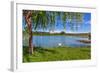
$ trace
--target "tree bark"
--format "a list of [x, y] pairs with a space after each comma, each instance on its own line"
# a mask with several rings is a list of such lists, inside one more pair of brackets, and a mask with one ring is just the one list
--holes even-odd
[[32, 34], [32, 24], [29, 29], [29, 54], [33, 54], [33, 46], [32, 39], [33, 41]]
[[31, 20], [32, 12], [30, 11], [28, 11], [26, 15], [26, 22], [28, 27], [29, 33], [29, 54], [33, 54], [33, 44], [32, 39], [33, 41], [32, 34], [32, 18]]

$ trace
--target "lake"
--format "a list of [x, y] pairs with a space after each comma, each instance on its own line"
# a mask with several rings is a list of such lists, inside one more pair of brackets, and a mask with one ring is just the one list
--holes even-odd
[[89, 43], [83, 43], [76, 40], [88, 40], [88, 38], [79, 37], [73, 36], [33, 36], [33, 45], [40, 47], [52, 47], [65, 46], [73, 47], [82, 46], [88, 46], [91, 44]]

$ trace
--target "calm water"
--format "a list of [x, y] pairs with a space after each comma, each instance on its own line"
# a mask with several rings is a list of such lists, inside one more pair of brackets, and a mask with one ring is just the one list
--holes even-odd
[[51, 47], [64, 46], [68, 46], [72, 47], [79, 46], [86, 46], [91, 44], [89, 44], [83, 43], [76, 40], [88, 40], [88, 38], [77, 37], [73, 36], [33, 36], [33, 43], [35, 46], [46, 47]]

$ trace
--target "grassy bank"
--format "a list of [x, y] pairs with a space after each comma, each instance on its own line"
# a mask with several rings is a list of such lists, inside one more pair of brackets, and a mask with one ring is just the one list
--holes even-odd
[[62, 47], [48, 48], [35, 47], [34, 50], [34, 54], [33, 55], [29, 55], [28, 52], [28, 47], [25, 47], [24, 45], [23, 50], [23, 62], [34, 62], [49, 61], [57, 61], [72, 60], [77, 60], [90, 59], [91, 57], [91, 51], [90, 47]]

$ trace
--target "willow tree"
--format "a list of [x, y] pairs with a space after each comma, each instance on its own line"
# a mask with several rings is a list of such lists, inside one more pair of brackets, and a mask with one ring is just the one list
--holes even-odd
[[75, 19], [76, 20], [76, 24], [78, 24], [78, 22], [82, 22], [83, 16], [82, 18], [83, 14], [81, 13], [74, 12], [76, 13], [72, 12], [62, 12], [48, 11], [41, 11], [27, 10], [23, 10], [23, 15], [25, 18], [26, 23], [29, 36], [29, 54], [33, 54], [34, 49], [32, 41], [34, 39], [32, 37], [34, 34], [32, 31], [33, 28], [35, 30], [39, 28], [41, 29], [45, 29], [50, 28], [50, 30], [54, 30], [55, 28], [55, 23], [57, 19], [57, 16], [59, 16], [61, 21], [63, 22], [62, 26], [63, 26], [65, 30], [66, 28], [66, 22], [67, 20], [70, 24], [72, 28], [73, 26], [73, 20]]
[[71, 29], [71, 30], [75, 30], [73, 29], [78, 30], [78, 26], [82, 24], [83, 20], [83, 13], [73, 12], [63, 12], [61, 15], [62, 24], [64, 28], [64, 31], [66, 31], [67, 27], [66, 28], [66, 24], [69, 24]]
[[32, 46], [34, 46], [32, 40], [33, 40], [32, 36], [35, 34], [32, 32], [32, 29], [36, 30], [38, 28], [42, 28], [43, 29], [47, 28], [48, 20], [48, 13], [45, 12], [47, 11], [37, 11], [27, 10], [23, 10], [23, 16], [25, 19], [27, 27], [26, 26], [27, 30], [27, 31], [29, 35], [29, 54], [33, 54], [34, 47]]
[[32, 38], [32, 11], [31, 10], [27, 11], [28, 10], [23, 10], [23, 15], [25, 18], [26, 23], [27, 25], [29, 36], [29, 53], [32, 54], [33, 53], [33, 49]]

